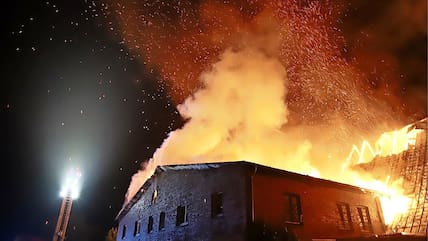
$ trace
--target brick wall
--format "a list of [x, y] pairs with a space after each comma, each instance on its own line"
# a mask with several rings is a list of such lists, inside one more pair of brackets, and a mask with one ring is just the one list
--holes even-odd
[[[314, 179], [307, 181], [298, 180], [287, 178], [261, 174], [256, 174], [253, 179], [254, 200], [255, 220], [264, 222], [279, 229], [283, 229], [286, 227], [294, 232], [300, 240], [336, 238], [366, 236], [384, 233], [383, 225], [378, 208], [375, 196], [369, 192], [365, 193], [355, 188], [350, 189], [339, 185], [325, 185], [326, 181], [321, 181]], [[299, 195], [302, 214], [302, 224], [287, 224], [284, 220], [285, 206], [284, 193], [293, 193]], [[341, 219], [337, 205], [337, 203], [348, 203], [352, 222], [350, 230], [344, 230], [340, 228]], [[370, 231], [363, 231], [360, 225], [360, 220], [357, 207], [364, 206], [368, 208], [373, 229]]]
[[[193, 241], [226, 240], [230, 241], [237, 240], [244, 240], [247, 217], [246, 202], [247, 198], [246, 179], [244, 166], [234, 165], [223, 165], [218, 168], [203, 169], [169, 170], [159, 173], [143, 196], [120, 221], [117, 240], [136, 241], [150, 240]], [[211, 195], [215, 192], [222, 192], [223, 200], [223, 216], [211, 218]], [[176, 227], [177, 206], [186, 206], [187, 223]], [[165, 212], [165, 228], [159, 232], [159, 217], [161, 212]], [[134, 237], [134, 225], [136, 221], [141, 221], [141, 232]], [[149, 216], [153, 216], [153, 232], [147, 233]], [[152, 196], [156, 187], [157, 195], [156, 202], [152, 204]], [[125, 238], [121, 239], [124, 225], [127, 226]]]
[[[218, 240], [237, 241], [246, 240], [248, 234], [254, 236], [259, 241], [260, 233], [264, 233], [265, 223], [276, 237], [275, 231], [291, 230], [302, 241], [308, 241], [312, 239], [345, 238], [367, 236], [384, 233], [384, 227], [378, 203], [374, 194], [351, 186], [282, 171], [247, 163], [240, 162], [232, 164], [221, 164], [216, 168], [191, 168], [195, 165], [176, 167], [157, 174], [155, 178], [151, 179], [151, 184], [137, 202], [124, 217], [120, 220], [117, 240], [135, 241], [158, 240], [183, 241], [209, 241]], [[302, 223], [298, 224], [285, 223], [284, 218], [284, 193], [295, 194], [299, 197], [302, 214]], [[211, 218], [211, 194], [221, 191], [223, 198], [223, 215]], [[342, 221], [338, 208], [338, 203], [349, 205], [350, 217], [351, 221], [349, 230], [344, 230], [341, 226]], [[362, 229], [358, 207], [367, 207], [370, 216], [371, 226], [369, 230]], [[182, 225], [176, 226], [177, 206], [186, 206], [187, 222]], [[165, 212], [165, 226], [164, 230], [158, 230], [160, 212]], [[135, 221], [141, 221], [141, 231], [134, 237]], [[153, 218], [153, 231], [148, 233], [149, 216]], [[124, 225], [127, 226], [125, 238], [121, 239]], [[156, 202], [152, 202], [153, 194], [156, 190], [157, 195]]]

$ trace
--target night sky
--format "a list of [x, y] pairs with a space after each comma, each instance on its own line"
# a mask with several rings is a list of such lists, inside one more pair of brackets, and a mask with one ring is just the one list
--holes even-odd
[[32, 236], [50, 240], [54, 230], [61, 201], [59, 194], [62, 176], [69, 167], [79, 167], [83, 174], [83, 189], [80, 198], [74, 202], [68, 232], [69, 240], [102, 240], [110, 227], [114, 227], [114, 219], [121, 207], [131, 175], [137, 170], [141, 161], [151, 156], [154, 150], [170, 130], [175, 129], [180, 122], [173, 106], [165, 96], [163, 87], [156, 80], [156, 75], [153, 70], [147, 70], [130, 57], [125, 46], [103, 26], [104, 19], [94, 17], [88, 8], [89, 4], [82, 1], [13, 1], [3, 8], [3, 44], [0, 110], [1, 130], [1, 149], [3, 194], [1, 240], [14, 240], [18, 237]]
[[[131, 177], [139, 168], [141, 162], [150, 158], [169, 132], [182, 126], [183, 122], [174, 106], [197, 87], [193, 83], [182, 85], [179, 93], [172, 93], [178, 88], [172, 83], [167, 71], [157, 67], [158, 59], [147, 65], [143, 59], [154, 54], [149, 51], [142, 55], [123, 40], [131, 31], [118, 22], [107, 6], [116, 6], [113, 1], [47, 1], [15, 0], [2, 4], [2, 41], [0, 95], [0, 146], [2, 195], [0, 239], [5, 241], [24, 240], [51, 240], [61, 202], [59, 195], [61, 177], [69, 167], [80, 167], [83, 175], [83, 188], [79, 199], [74, 202], [68, 232], [68, 240], [103, 240], [109, 228], [115, 225], [115, 217], [120, 209]], [[403, 122], [418, 120], [426, 116], [427, 58], [426, 1], [410, 1], [418, 8], [416, 12], [400, 1], [368, 1], [350, 1], [342, 6], [338, 24], [346, 43], [346, 50], [342, 57], [351, 62], [368, 77], [372, 96], [395, 106]], [[186, 8], [199, 8], [201, 1], [195, 1]], [[151, 38], [141, 38], [142, 46]], [[147, 1], [142, 1], [138, 8], [144, 8]], [[233, 8], [245, 1], [235, 1]], [[198, 68], [191, 76], [200, 74]]]

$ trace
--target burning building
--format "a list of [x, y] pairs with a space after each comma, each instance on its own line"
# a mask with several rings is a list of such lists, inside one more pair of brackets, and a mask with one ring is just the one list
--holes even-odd
[[[269, 7], [251, 20], [253, 26], [243, 27], [244, 32], [233, 38], [236, 43], [217, 48], [221, 52], [209, 66], [196, 64], [203, 69], [198, 78], [189, 77], [200, 86], [176, 107], [184, 122], [183, 126], [171, 132], [141, 170], [134, 174], [127, 192], [123, 209], [119, 213], [119, 240], [245, 240], [251, 236], [257, 240], [281, 240], [282, 235], [300, 240], [346, 238], [369, 236], [387, 233], [385, 212], [395, 217], [394, 206], [384, 209], [382, 196], [377, 200], [377, 193], [365, 190], [378, 190], [381, 194], [395, 192], [393, 204], [402, 197], [401, 192], [390, 185], [384, 185], [379, 189], [372, 188], [386, 179], [369, 178], [350, 167], [370, 161], [378, 152], [373, 152], [368, 161], [344, 162], [346, 154], [336, 150], [353, 142], [362, 134], [381, 129], [380, 119], [387, 125], [396, 123], [397, 115], [359, 84], [366, 81], [346, 58], [342, 58], [342, 45], [328, 40], [331, 32], [326, 24], [335, 22], [327, 15], [322, 14], [321, 6], [315, 3], [305, 7], [284, 5]], [[379, 143], [381, 157], [385, 157], [387, 142], [396, 139], [386, 135]], [[166, 48], [168, 57], [166, 63], [177, 63], [176, 59], [169, 57], [174, 48]], [[174, 75], [179, 72], [174, 70], [173, 84], [187, 81]], [[407, 150], [407, 139], [403, 138], [402, 149], [394, 154]], [[276, 20], [270, 9], [281, 9]], [[355, 148], [357, 154], [364, 158], [364, 149]], [[308, 174], [330, 179], [337, 182], [306, 176]], [[190, 69], [180, 68], [180, 73], [192, 73]], [[307, 32], [289, 32], [294, 29]], [[186, 31], [186, 36], [194, 36]], [[233, 162], [241, 160], [249, 162]]]
[[376, 156], [372, 161], [356, 165], [356, 167], [369, 173], [378, 180], [385, 180], [391, 182], [398, 180], [402, 181], [402, 186], [404, 190], [404, 194], [409, 198], [408, 211], [393, 218], [390, 232], [402, 232], [426, 235], [428, 222], [428, 209], [427, 174], [428, 170], [427, 147], [427, 118], [422, 120], [406, 126], [403, 130], [406, 135], [411, 137], [405, 142], [409, 145], [402, 151], [397, 153], [391, 152], [391, 155]]
[[353, 186], [246, 162], [230, 162], [226, 163], [179, 165], [158, 167], [154, 175], [144, 183], [139, 192], [126, 204], [117, 217], [119, 221], [118, 240], [270, 240], [298, 240], [329, 239], [371, 236], [385, 233], [382, 211], [378, 197], [376, 193]]

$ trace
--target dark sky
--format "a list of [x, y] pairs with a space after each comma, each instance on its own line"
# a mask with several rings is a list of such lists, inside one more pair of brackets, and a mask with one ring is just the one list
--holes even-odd
[[145, 69], [130, 58], [126, 48], [105, 26], [103, 18], [94, 16], [84, 1], [22, 1], [18, 0], [3, 4], [1, 70], [0, 99], [1, 143], [0, 154], [3, 165], [1, 179], [3, 184], [0, 240], [14, 240], [18, 237], [32, 236], [50, 240], [55, 226], [61, 200], [59, 194], [62, 174], [70, 167], [80, 167], [83, 173], [83, 189], [80, 198], [74, 202], [68, 235], [70, 240], [102, 240], [108, 229], [114, 225], [114, 219], [120, 208], [131, 176], [138, 168], [141, 161], [151, 156], [154, 150], [170, 130], [175, 129], [174, 119], [178, 120], [175, 110], [163, 93], [163, 87], [158, 84], [154, 71]]
[[[98, 1], [45, 1], [15, 0], [2, 4], [2, 41], [0, 95], [0, 146], [2, 195], [0, 239], [5, 241], [24, 240], [32, 237], [36, 240], [50, 240], [55, 226], [61, 200], [59, 196], [61, 176], [69, 167], [79, 167], [83, 173], [83, 186], [81, 197], [74, 202], [67, 240], [103, 240], [108, 229], [115, 225], [114, 218], [120, 209], [131, 176], [138, 168], [140, 162], [150, 157], [169, 132], [179, 127], [182, 123], [160, 75], [155, 67], [146, 67], [122, 41], [115, 18], [100, 10], [104, 5]], [[350, 59], [356, 57], [354, 64], [373, 80], [375, 96], [382, 94], [385, 88], [395, 96], [390, 103], [399, 99], [398, 105], [403, 105], [410, 121], [426, 116], [426, 1], [368, 1], [352, 1], [344, 7], [341, 25], [349, 53], [345, 55]], [[419, 11], [414, 11], [400, 2], [413, 2]]]

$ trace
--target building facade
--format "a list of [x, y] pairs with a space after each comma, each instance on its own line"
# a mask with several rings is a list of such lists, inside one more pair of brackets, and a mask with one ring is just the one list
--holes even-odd
[[[154, 176], [146, 182], [142, 194], [125, 215], [121, 212], [117, 240], [226, 240], [243, 240], [245, 231], [247, 215], [247, 198], [246, 181], [243, 167], [235, 164], [222, 169], [219, 165], [189, 165], [187, 166], [167, 167], [159, 168]], [[213, 214], [212, 207], [214, 198], [218, 199], [217, 212]]]
[[239, 240], [308, 240], [346, 238], [369, 236], [385, 233], [380, 204], [375, 194], [356, 187], [245, 162], [171, 166], [161, 167], [143, 186], [141, 190], [121, 211], [118, 216], [119, 223], [117, 240], [135, 241], [158, 240], [184, 241]]

